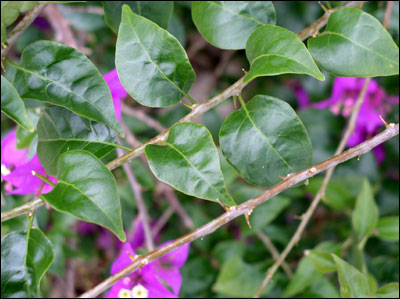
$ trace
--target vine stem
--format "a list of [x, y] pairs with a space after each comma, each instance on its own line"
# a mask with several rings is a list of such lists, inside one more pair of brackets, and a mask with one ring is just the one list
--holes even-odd
[[[258, 298], [261, 294], [264, 289], [272, 278], [275, 273], [284, 261], [287, 256], [295, 245], [299, 242], [300, 238], [319, 203], [321, 198], [325, 195], [326, 188], [332, 176], [335, 166], [332, 166], [327, 172], [324, 178], [320, 188], [313, 200], [310, 206], [307, 210], [302, 216], [302, 220], [297, 229], [295, 233], [279, 257], [275, 262], [268, 270], [265, 278], [261, 285], [255, 293], [254, 298]], [[348, 125], [337, 149], [335, 153], [335, 156], [343, 152], [350, 134], [353, 132], [360, 107], [363, 102], [370, 79], [371, 78], [367, 78], [364, 83], [361, 91], [358, 97], [355, 105], [352, 112]]]
[[332, 157], [311, 167], [293, 174], [281, 182], [255, 198], [249, 200], [238, 206], [230, 207], [228, 211], [206, 224], [192, 232], [181, 237], [164, 246], [157, 249], [143, 256], [138, 256], [133, 263], [119, 272], [111, 276], [90, 290], [81, 295], [80, 298], [93, 298], [105, 291], [115, 283], [144, 265], [184, 245], [197, 239], [202, 238], [212, 233], [223, 225], [242, 215], [252, 213], [253, 209], [273, 197], [291, 187], [314, 176], [314, 175], [332, 168], [355, 157], [360, 156], [370, 151], [375, 147], [399, 134], [399, 124], [389, 124], [385, 130], [372, 138], [338, 155]]
[[[243, 82], [244, 76], [221, 93], [202, 104], [196, 105], [189, 114], [182, 118], [179, 122], [187, 122], [195, 119], [230, 97], [238, 95], [244, 87], [249, 83]], [[168, 136], [169, 128], [147, 142], [135, 148], [123, 155], [108, 163], [106, 166], [111, 170], [124, 164], [141, 155], [144, 151], [145, 146], [149, 144], [157, 144], [166, 140]], [[365, 1], [350, 1], [334, 9], [328, 11], [320, 18], [318, 20], [302, 31], [296, 36], [303, 41], [313, 35], [326, 24], [331, 13], [336, 10], [346, 7], [354, 7], [363, 3]], [[29, 213], [30, 210], [29, 205], [32, 203], [28, 203], [22, 206], [0, 214], [2, 222], [9, 219], [20, 215]], [[36, 200], [35, 205], [42, 205], [46, 203], [42, 200]]]
[[39, 4], [26, 14], [24, 17], [16, 26], [11, 32], [6, 42], [7, 46], [3, 49], [1, 49], [1, 61], [3, 61], [10, 49], [16, 42], [18, 39], [32, 23], [41, 13], [43, 11], [47, 4]]

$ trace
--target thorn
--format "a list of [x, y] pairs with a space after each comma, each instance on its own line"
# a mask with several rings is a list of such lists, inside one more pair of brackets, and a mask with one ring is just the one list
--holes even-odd
[[128, 251], [127, 253], [129, 257], [132, 261], [133, 262], [141, 255], [138, 255], [132, 256]]
[[319, 30], [316, 30], [312, 35], [313, 39], [314, 38], [319, 34]]
[[182, 101], [181, 102], [182, 104], [188, 108], [192, 110], [193, 108], [193, 106]]
[[381, 115], [379, 115], [380, 120], [381, 120], [387, 129], [391, 126], [385, 121]]
[[357, 161], [361, 161], [360, 160], [361, 155], [359, 155], [358, 154]]
[[307, 186], [309, 183], [309, 179], [305, 179], [307, 180], [304, 182], [304, 186], [305, 184]]
[[251, 222], [250, 224], [249, 215], [250, 217], [251, 213], [245, 213], [244, 215], [248, 226], [251, 230], [252, 229]]
[[248, 72], [243, 68], [242, 69], [242, 70], [245, 74], [246, 76]]
[[290, 173], [285, 176], [279, 176], [282, 180], [286, 180], [287, 179], [293, 175], [293, 173]]
[[328, 11], [328, 9], [320, 2], [322, 1], [318, 1], [319, 4], [326, 14]]
[[139, 268], [141, 269], [149, 263], [149, 260], [147, 258], [143, 258], [140, 262], [140, 264]]
[[303, 220], [304, 216], [304, 214], [303, 214], [299, 216], [295, 215], [294, 218], [297, 220]]

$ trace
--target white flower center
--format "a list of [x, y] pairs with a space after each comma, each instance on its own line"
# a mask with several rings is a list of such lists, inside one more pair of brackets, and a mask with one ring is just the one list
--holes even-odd
[[118, 294], [118, 298], [132, 298], [131, 295], [131, 291], [128, 289], [121, 288]]
[[131, 289], [131, 294], [132, 298], [148, 298], [148, 291], [143, 285], [139, 284], [135, 286]]
[[6, 175], [10, 174], [10, 170], [3, 164], [1, 164], [1, 175], [7, 176]]

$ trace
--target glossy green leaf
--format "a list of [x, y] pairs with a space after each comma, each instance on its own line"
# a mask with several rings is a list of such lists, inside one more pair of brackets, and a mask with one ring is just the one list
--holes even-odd
[[125, 4], [129, 5], [133, 12], [146, 18], [154, 22], [164, 29], [167, 29], [172, 15], [173, 9], [173, 1], [101, 1], [104, 8], [104, 17], [107, 24], [114, 32], [114, 33], [118, 33], [118, 29], [121, 21], [122, 7]]
[[37, 151], [38, 157], [47, 174], [54, 177], [57, 173], [57, 162], [60, 155], [69, 150], [80, 149], [93, 153], [98, 159], [102, 158], [111, 152], [116, 147], [120, 147], [116, 142], [115, 135], [109, 128], [104, 125], [79, 116], [61, 107], [51, 107], [45, 110], [40, 118], [37, 126], [38, 134], [38, 142]]
[[[32, 131], [28, 131], [20, 126], [18, 126], [16, 132], [17, 143], [16, 146], [17, 149], [21, 149], [29, 147], [32, 145], [35, 147], [34, 153], [36, 154], [36, 145], [33, 144], [35, 143], [37, 144], [37, 130]], [[27, 109], [27, 112], [28, 116], [32, 123], [35, 129], [37, 127], [37, 123], [39, 119], [40, 115], [38, 114], [41, 112], [37, 113], [34, 109]]]
[[379, 298], [398, 298], [399, 296], [399, 283], [390, 283], [381, 287], [377, 290], [375, 295]]
[[220, 168], [218, 152], [213, 142], [210, 132], [202, 125], [194, 123], [178, 123], [171, 128], [167, 139], [164, 145], [147, 145], [145, 148], [145, 153], [152, 171], [157, 178], [178, 190], [189, 195], [213, 201], [219, 200], [222, 204], [229, 206], [235, 205], [234, 201], [228, 193], [226, 189], [223, 176]]
[[258, 267], [245, 263], [240, 256], [235, 256], [223, 264], [222, 268], [219, 274], [216, 282], [213, 287], [214, 290], [230, 297], [249, 298], [254, 295], [264, 279], [265, 275]]
[[282, 27], [271, 25], [265, 25], [256, 29], [250, 36], [246, 45], [246, 54], [250, 64], [250, 69], [244, 80], [246, 82], [250, 81], [257, 77], [264, 76], [270, 76], [289, 73], [300, 74], [307, 74], [321, 81], [325, 80], [324, 76], [319, 70], [307, 49], [301, 40], [292, 32]]
[[322, 68], [338, 76], [349, 77], [370, 77], [395, 75], [399, 73], [399, 50], [397, 46], [390, 35], [377, 19], [357, 8], [343, 8], [332, 13], [328, 21], [325, 31], [316, 37], [308, 40], [308, 47], [314, 59]]
[[251, 33], [258, 27], [267, 24], [275, 24], [276, 20], [276, 15], [274, 7], [271, 1], [193, 1], [192, 6], [192, 18], [198, 30], [206, 40], [215, 46], [224, 49], [244, 49], [246, 46], [246, 42]]
[[84, 221], [91, 222], [103, 226], [113, 232], [123, 243], [126, 239], [122, 224], [120, 203], [115, 180], [112, 174], [100, 160], [91, 153], [81, 150], [75, 150], [64, 153], [58, 160], [57, 173], [58, 183], [54, 189], [49, 193], [40, 196], [58, 211], [69, 213]]
[[11, 82], [9, 82], [2, 74], [1, 79], [1, 111], [6, 115], [12, 119], [27, 130], [32, 131], [34, 128], [26, 112], [24, 103], [17, 91], [14, 87]]
[[304, 126], [290, 105], [283, 101], [273, 97], [261, 95], [257, 95], [241, 108], [231, 114], [225, 121], [220, 130], [220, 143], [223, 154], [229, 162], [247, 181], [261, 186], [270, 187], [281, 181], [280, 177], [301, 170], [310, 166], [312, 161], [312, 147], [310, 139]]
[[52, 244], [41, 230], [32, 228], [29, 232], [12, 232], [3, 237], [1, 241], [1, 298], [17, 298], [40, 297], [40, 282], [43, 276], [53, 261], [54, 257], [54, 252]]
[[336, 271], [336, 265], [334, 261], [330, 252], [321, 250], [311, 250], [309, 253], [308, 257], [313, 265], [315, 269], [322, 273]]
[[149, 20], [132, 12], [128, 5], [124, 5], [122, 9], [122, 20], [119, 29], [116, 50], [116, 67], [122, 84], [130, 95], [142, 105], [153, 107], [169, 106], [178, 103], [189, 91], [196, 77], [194, 71], [184, 50], [178, 40], [168, 32]]
[[48, 41], [36, 41], [25, 48], [21, 57], [21, 64], [18, 66], [13, 64], [17, 69], [14, 81], [15, 86], [22, 98], [28, 98], [50, 103], [55, 105], [64, 107], [79, 115], [104, 124], [114, 130], [121, 136], [123, 136], [123, 131], [116, 119], [111, 94], [107, 84], [100, 73], [91, 61], [83, 54], [74, 48], [54, 42]]
[[397, 216], [392, 216], [390, 217], [386, 217], [379, 219], [379, 221], [377, 227], [378, 237], [384, 240], [391, 241], [399, 241], [399, 217]]
[[354, 267], [343, 260], [337, 256], [333, 254], [333, 257], [337, 267], [338, 274], [340, 286], [341, 298], [367, 298], [369, 294], [369, 287], [367, 278], [358, 270]]
[[368, 236], [372, 233], [376, 226], [378, 221], [379, 213], [378, 208], [375, 203], [373, 197], [373, 191], [368, 181], [369, 180], [363, 180], [362, 188], [357, 198], [354, 210], [352, 214], [352, 224], [354, 229], [358, 235], [360, 240], [361, 240]]
[[25, 1], [1, 1], [1, 41], [2, 43], [6, 41], [6, 27], [12, 24], [18, 17], [21, 11]]

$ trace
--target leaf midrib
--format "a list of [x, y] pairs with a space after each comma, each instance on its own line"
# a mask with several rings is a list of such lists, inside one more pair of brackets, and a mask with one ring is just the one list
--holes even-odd
[[[166, 144], [181, 155], [184, 159], [196, 172], [215, 192], [220, 195], [224, 198], [227, 196], [223, 194], [218, 190], [205, 178], [203, 176], [199, 171], [186, 157], [183, 153], [172, 144], [167, 141]], [[228, 197], [229, 199], [229, 196]]]
[[247, 117], [253, 126], [259, 134], [266, 142], [274, 152], [286, 165], [292, 172], [296, 172], [294, 170], [280, 154], [271, 144], [268, 140], [268, 139], [259, 129], [255, 124], [249, 113], [247, 109], [246, 104], [245, 105], [244, 103], [243, 108]]

